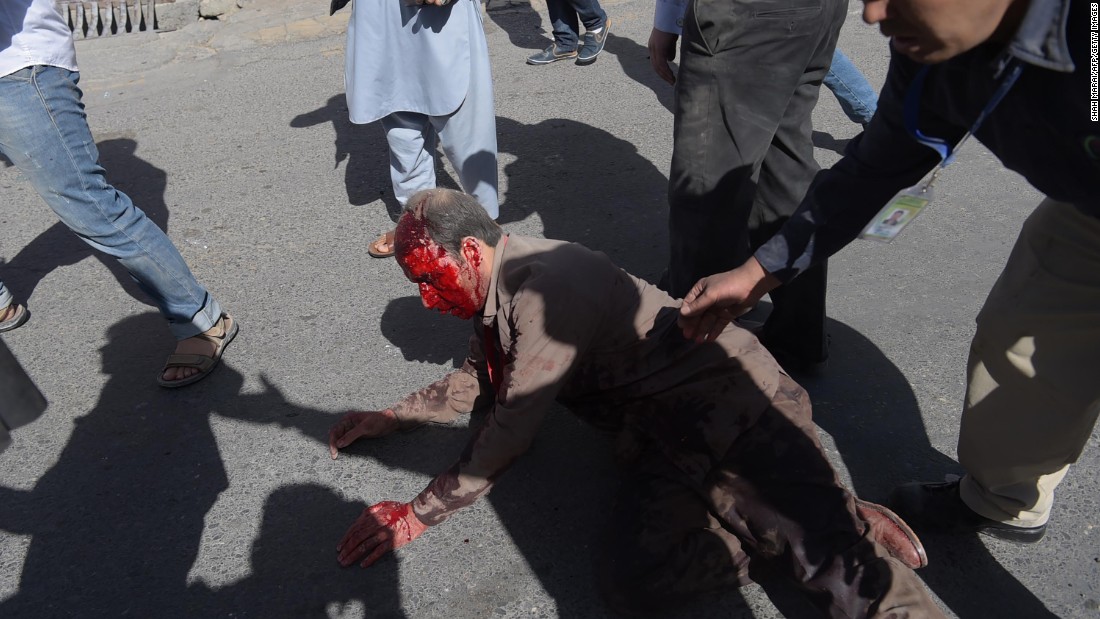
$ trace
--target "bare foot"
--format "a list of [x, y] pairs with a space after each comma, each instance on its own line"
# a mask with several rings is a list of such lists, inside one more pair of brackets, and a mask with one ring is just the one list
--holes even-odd
[[[196, 354], [212, 358], [218, 346], [210, 341], [196, 336], [179, 341], [173, 354]], [[191, 367], [171, 367], [165, 369], [162, 376], [165, 381], [179, 381], [199, 373], [200, 369]], [[224, 316], [210, 329], [203, 333], [212, 337], [219, 338], [226, 334], [227, 320]]]
[[380, 236], [368, 246], [368, 252], [371, 256], [381, 258], [393, 256], [395, 250], [394, 245], [394, 239], [395, 231], [391, 230]]
[[14, 317], [18, 311], [17, 304], [13, 302], [6, 307], [2, 310], [0, 310], [0, 323], [10, 319]]

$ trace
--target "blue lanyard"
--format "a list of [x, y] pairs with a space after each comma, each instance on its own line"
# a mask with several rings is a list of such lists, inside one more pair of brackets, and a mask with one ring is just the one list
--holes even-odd
[[919, 130], [918, 122], [920, 101], [925, 79], [931, 67], [927, 65], [922, 67], [907, 90], [904, 102], [904, 118], [906, 129], [916, 141], [935, 150], [941, 158], [940, 169], [953, 162], [955, 155], [970, 136], [976, 133], [988, 117], [1015, 83], [1023, 69], [1023, 63], [1013, 60], [1000, 84], [969, 130], [953, 148], [944, 139], [926, 135]]

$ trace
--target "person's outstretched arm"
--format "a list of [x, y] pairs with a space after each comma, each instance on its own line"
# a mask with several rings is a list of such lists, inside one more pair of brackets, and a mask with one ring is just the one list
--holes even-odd
[[[713, 339], [734, 318], [753, 306], [763, 295], [840, 250], [858, 236], [860, 232], [898, 192], [918, 182], [941, 161], [935, 151], [915, 141], [905, 128], [903, 113], [905, 95], [919, 65], [895, 53], [879, 104], [879, 111], [868, 128], [850, 143], [843, 158], [831, 168], [819, 172], [799, 207], [777, 234], [760, 247], [749, 260], [736, 269], [699, 280], [683, 301], [680, 323], [686, 337], [698, 340]], [[918, 117], [921, 131], [955, 144], [966, 130], [950, 124], [923, 106]]]
[[390, 408], [378, 411], [349, 411], [331, 429], [329, 435], [330, 457], [336, 459], [340, 450], [350, 445], [361, 438], [379, 438], [398, 430], [408, 430], [427, 423], [449, 423], [458, 417], [489, 406], [492, 401], [492, 390], [484, 363], [482, 339], [476, 335], [470, 338], [470, 351], [462, 367], [428, 386], [407, 396]]
[[[367, 509], [351, 527], [340, 545], [340, 563], [346, 566], [358, 561], [365, 567], [387, 552], [416, 539], [427, 527], [439, 524], [457, 511], [473, 503], [490, 490], [494, 483], [529, 447], [562, 386], [572, 372], [583, 350], [599, 328], [600, 308], [570, 287], [570, 277], [554, 272], [530, 277], [513, 298], [507, 321], [514, 327], [502, 337], [502, 375], [492, 409], [453, 466], [436, 476], [414, 500], [408, 503], [384, 502]], [[568, 337], [549, 335], [548, 324], [560, 329], [567, 322], [569, 331]]]

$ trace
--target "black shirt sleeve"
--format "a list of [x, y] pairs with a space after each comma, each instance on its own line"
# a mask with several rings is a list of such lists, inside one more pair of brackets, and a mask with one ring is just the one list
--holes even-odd
[[[905, 129], [903, 113], [904, 100], [910, 82], [921, 66], [894, 52], [887, 78], [880, 96], [876, 115], [866, 130], [849, 144], [843, 158], [832, 168], [819, 172], [798, 209], [779, 232], [755, 252], [755, 257], [767, 271], [783, 281], [788, 281], [802, 271], [834, 254], [854, 239], [883, 206], [900, 190], [915, 184], [940, 161], [934, 150], [917, 142]], [[925, 134], [945, 139], [952, 145], [965, 134], [965, 129], [950, 125], [931, 110], [934, 104], [923, 97], [918, 125]]]

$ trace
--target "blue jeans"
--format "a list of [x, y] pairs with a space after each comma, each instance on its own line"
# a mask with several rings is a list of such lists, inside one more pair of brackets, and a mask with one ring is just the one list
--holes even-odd
[[5, 286], [1, 280], [0, 283], [0, 311], [6, 309], [14, 300], [12, 296]]
[[554, 39], [559, 51], [571, 51], [577, 49], [579, 23], [583, 23], [586, 30], [594, 30], [604, 26], [607, 18], [606, 13], [600, 6], [597, 0], [547, 0], [547, 6]]
[[[88, 245], [118, 259], [155, 303], [168, 321], [171, 332], [179, 340], [210, 330], [222, 313], [220, 306], [196, 280], [171, 240], [125, 195], [107, 183], [104, 169], [98, 164], [98, 151], [89, 129], [77, 82], [79, 74], [61, 68], [41, 65], [24, 69], [0, 78], [0, 151], [15, 164], [62, 221]], [[0, 283], [0, 306], [11, 296]]]
[[829, 71], [822, 82], [836, 97], [842, 109], [851, 121], [865, 126], [869, 123], [877, 108], [877, 94], [859, 70], [840, 50], [836, 48]]

